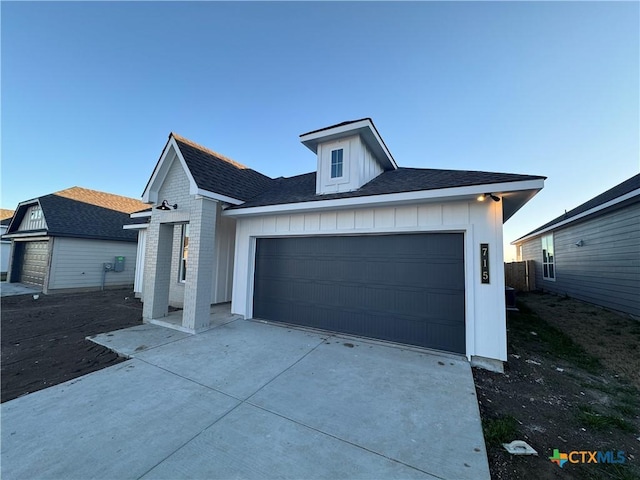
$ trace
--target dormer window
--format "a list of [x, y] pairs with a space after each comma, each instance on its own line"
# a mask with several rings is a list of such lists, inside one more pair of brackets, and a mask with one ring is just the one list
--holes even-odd
[[331, 178], [339, 178], [343, 176], [343, 149], [337, 149], [331, 151]]
[[42, 211], [38, 206], [34, 206], [31, 211], [30, 214], [30, 220], [38, 220], [42, 218]]

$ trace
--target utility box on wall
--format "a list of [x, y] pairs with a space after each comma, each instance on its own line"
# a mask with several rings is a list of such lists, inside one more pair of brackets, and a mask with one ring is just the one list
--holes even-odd
[[120, 272], [124, 271], [125, 263], [125, 257], [123, 256], [116, 256], [115, 258], [113, 271], [116, 272]]

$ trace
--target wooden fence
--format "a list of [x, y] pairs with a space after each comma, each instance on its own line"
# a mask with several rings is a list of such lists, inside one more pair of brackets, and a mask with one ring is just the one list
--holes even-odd
[[505, 263], [505, 285], [513, 288], [518, 291], [525, 292], [536, 290], [535, 277], [535, 268], [533, 259], [526, 261]]

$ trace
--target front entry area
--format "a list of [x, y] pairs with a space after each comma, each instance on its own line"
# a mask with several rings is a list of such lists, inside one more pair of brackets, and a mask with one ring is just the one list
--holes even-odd
[[419, 234], [259, 238], [256, 245], [253, 317], [268, 320], [288, 323], [463, 354], [465, 350], [465, 305], [464, 238], [463, 233], [425, 233]]

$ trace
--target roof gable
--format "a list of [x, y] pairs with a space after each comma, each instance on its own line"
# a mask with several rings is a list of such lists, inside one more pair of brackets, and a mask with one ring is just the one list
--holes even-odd
[[139, 200], [80, 187], [71, 188], [20, 203], [7, 233], [18, 235], [29, 232], [29, 230], [19, 230], [22, 221], [29, 209], [38, 204], [46, 221], [42, 221], [42, 227], [35, 230], [51, 236], [60, 236], [131, 241], [136, 241], [136, 232], [125, 231], [121, 228], [129, 219], [129, 214], [147, 206]]
[[374, 155], [377, 161], [384, 170], [392, 170], [398, 168], [394, 159], [374, 124], [371, 118], [366, 117], [358, 120], [348, 121], [302, 134], [300, 137], [301, 142], [314, 153], [317, 153], [319, 143], [332, 142], [347, 137], [357, 135], [360, 137], [366, 146]]
[[549, 230], [556, 226], [567, 224], [585, 217], [585, 216], [607, 208], [608, 204], [627, 196], [640, 196], [640, 174], [638, 174], [602, 193], [573, 209], [561, 215], [512, 242], [515, 243], [527, 238], [531, 237]]
[[177, 159], [181, 162], [190, 182], [190, 194], [202, 194], [237, 205], [255, 196], [271, 186], [272, 179], [231, 159], [176, 134], [171, 133], [162, 154], [146, 187], [143, 196], [145, 200], [154, 203], [158, 203], [157, 192], [162, 184], [171, 163]]

